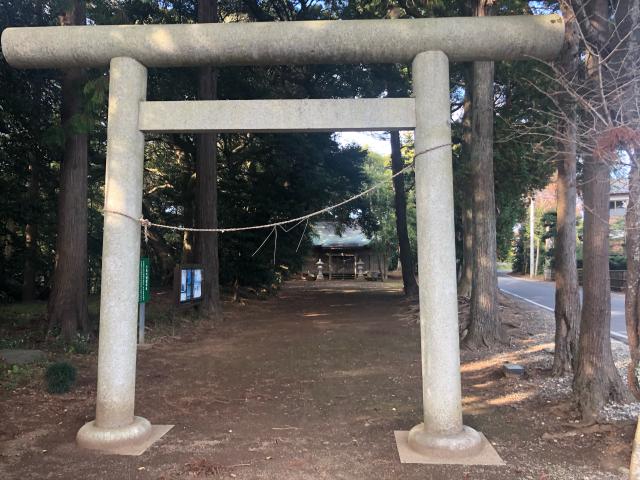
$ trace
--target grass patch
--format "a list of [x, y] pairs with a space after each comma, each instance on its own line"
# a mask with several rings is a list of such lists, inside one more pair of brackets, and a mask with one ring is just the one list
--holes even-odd
[[[89, 354], [95, 350], [94, 346], [98, 334], [100, 303], [100, 294], [89, 296], [88, 301], [89, 333], [79, 333], [69, 342], [64, 342], [60, 337], [58, 331], [54, 330], [47, 335], [48, 325], [46, 319], [47, 303], [43, 301], [25, 302], [19, 302], [7, 304], [0, 304], [0, 349], [37, 348], [60, 353], [73, 354]], [[190, 308], [181, 309], [176, 307], [173, 301], [171, 292], [167, 291], [162, 295], [153, 294], [151, 302], [147, 303], [146, 316], [147, 338], [150, 339], [176, 335], [183, 325], [191, 323], [198, 323], [201, 319], [196, 309]]]
[[4, 326], [25, 327], [29, 326], [33, 321], [44, 318], [46, 313], [46, 302], [35, 301], [33, 302], [27, 302], [4, 304], [0, 304], [0, 325]]
[[36, 364], [14, 365], [9, 366], [5, 364], [0, 374], [0, 384], [3, 390], [8, 391], [12, 391], [17, 388], [22, 387], [33, 382], [37, 378], [41, 376], [44, 369], [44, 365], [35, 363]]

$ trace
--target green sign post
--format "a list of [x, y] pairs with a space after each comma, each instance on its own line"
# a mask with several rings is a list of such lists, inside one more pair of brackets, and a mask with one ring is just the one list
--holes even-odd
[[150, 293], [150, 262], [148, 257], [141, 257], [140, 261], [139, 276], [139, 303], [143, 304], [149, 301]]
[[144, 344], [145, 324], [145, 304], [149, 301], [150, 295], [150, 262], [148, 257], [140, 257], [139, 278], [139, 330], [138, 334], [139, 340], [139, 344]]

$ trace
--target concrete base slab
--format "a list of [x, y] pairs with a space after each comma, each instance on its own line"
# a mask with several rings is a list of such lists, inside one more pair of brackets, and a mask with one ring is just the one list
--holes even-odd
[[109, 447], [108, 449], [91, 449], [100, 453], [109, 454], [133, 456], [138, 456], [142, 454], [152, 445], [174, 427], [174, 425], [152, 425], [150, 434], [142, 441], [138, 443], [126, 443], [122, 445]]
[[1, 360], [11, 365], [21, 365], [46, 361], [47, 358], [45, 353], [40, 350], [12, 349], [4, 349], [0, 351], [0, 360]]
[[448, 456], [440, 451], [433, 454], [423, 454], [416, 452], [408, 446], [408, 431], [394, 431], [397, 447], [401, 463], [434, 464], [480, 465], [506, 465], [490, 443], [483, 434], [480, 433], [482, 440], [482, 449], [477, 453], [466, 457], [454, 456], [456, 455]]
[[110, 453], [122, 455], [138, 456], [145, 452], [148, 448], [162, 437], [174, 427], [174, 425], [152, 425], [151, 433], [145, 441], [137, 445], [130, 445], [124, 446]]

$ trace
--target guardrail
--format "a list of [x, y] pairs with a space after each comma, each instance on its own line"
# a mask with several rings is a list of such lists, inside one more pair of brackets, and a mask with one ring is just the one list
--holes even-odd
[[[626, 289], [627, 283], [627, 270], [610, 270], [610, 281], [611, 289], [621, 291]], [[578, 279], [581, 286], [583, 282], [583, 270], [578, 268]]]

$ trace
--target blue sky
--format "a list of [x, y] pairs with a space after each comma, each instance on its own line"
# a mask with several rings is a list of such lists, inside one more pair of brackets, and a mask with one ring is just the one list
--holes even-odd
[[390, 143], [388, 133], [384, 132], [340, 132], [335, 134], [337, 140], [339, 144], [344, 145], [354, 143], [365, 147], [369, 150], [384, 155], [390, 155], [391, 151]]

